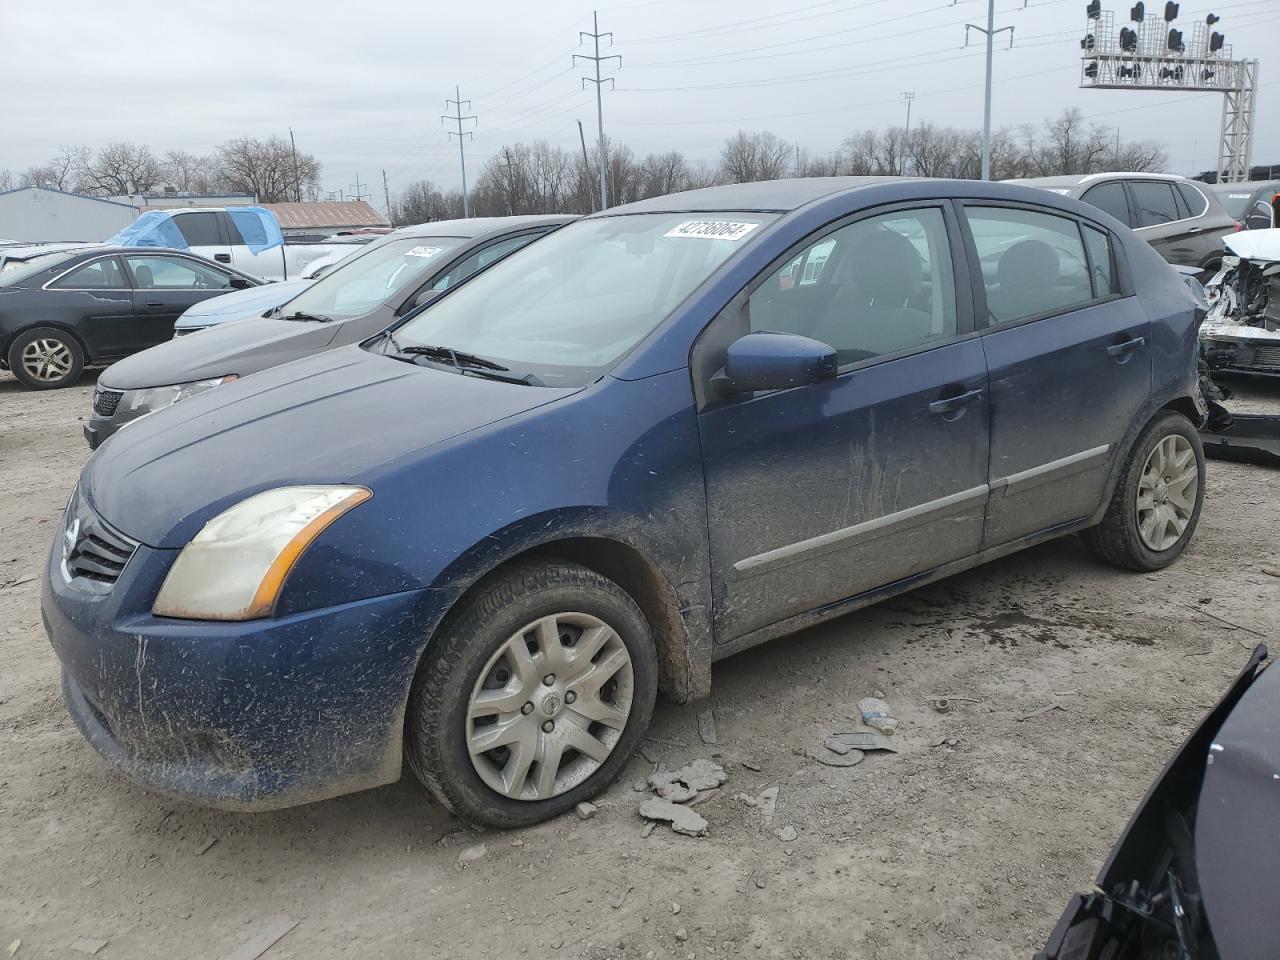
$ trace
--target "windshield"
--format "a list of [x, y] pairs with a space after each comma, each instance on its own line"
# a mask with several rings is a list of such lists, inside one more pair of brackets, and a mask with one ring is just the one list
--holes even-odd
[[0, 270], [0, 286], [12, 286], [43, 271], [57, 266], [72, 259], [72, 255], [65, 253], [49, 253], [40, 255], [24, 260], [6, 260]]
[[514, 254], [463, 285], [394, 331], [396, 349], [437, 345], [497, 362], [517, 377], [532, 376], [531, 382], [560, 387], [584, 385], [598, 378], [653, 329], [702, 281], [750, 239], [760, 226], [773, 220], [775, 215], [754, 213], [683, 214], [635, 214], [584, 220], [569, 225]]
[[336, 264], [323, 276], [282, 308], [284, 314], [303, 313], [339, 320], [364, 316], [392, 300], [409, 293], [443, 266], [443, 253], [464, 242], [461, 237], [397, 237], [374, 243]]
[[1216, 195], [1228, 215], [1237, 220], [1242, 220], [1246, 215], [1254, 194], [1253, 192], [1247, 192], [1236, 189], [1215, 191]]

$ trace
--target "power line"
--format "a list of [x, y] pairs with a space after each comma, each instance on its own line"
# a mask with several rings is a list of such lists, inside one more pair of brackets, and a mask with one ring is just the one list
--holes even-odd
[[460, 96], [460, 87], [455, 86], [455, 99], [445, 101], [447, 105], [452, 104], [456, 107], [456, 114], [446, 114], [441, 117], [442, 123], [446, 120], [456, 121], [457, 131], [448, 131], [448, 136], [458, 135], [459, 154], [462, 184], [463, 204], [463, 214], [465, 218], [470, 216], [469, 202], [466, 180], [464, 142], [467, 136], [474, 136], [470, 131], [464, 131], [463, 126], [464, 121], [478, 121], [475, 115], [464, 116], [462, 112], [466, 103], [465, 109], [470, 109], [470, 100], [463, 101]]
[[601, 63], [611, 60], [617, 60], [619, 69], [623, 59], [618, 55], [600, 56], [600, 40], [606, 36], [612, 44], [613, 34], [599, 32], [598, 13], [593, 10], [593, 32], [579, 31], [580, 39], [588, 37], [592, 38], [594, 43], [594, 55], [573, 54], [573, 61], [576, 66], [576, 59], [583, 59], [594, 63], [595, 78], [581, 77], [583, 90], [588, 82], [595, 83], [598, 118], [599, 153], [598, 162], [599, 168], [600, 210], [608, 209], [607, 194], [605, 140], [603, 128], [602, 87], [605, 82], [614, 84], [613, 77], [601, 78]]

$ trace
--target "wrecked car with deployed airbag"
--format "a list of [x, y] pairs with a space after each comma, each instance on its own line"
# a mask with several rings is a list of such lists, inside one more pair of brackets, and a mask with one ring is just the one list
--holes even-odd
[[1280, 376], [1280, 228], [1239, 233], [1224, 240], [1229, 253], [1224, 259], [1222, 269], [1205, 285], [1210, 308], [1200, 332], [1206, 358], [1213, 370]]

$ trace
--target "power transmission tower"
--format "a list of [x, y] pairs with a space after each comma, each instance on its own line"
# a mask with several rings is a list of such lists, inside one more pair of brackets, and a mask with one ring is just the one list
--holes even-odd
[[1013, 42], [1014, 26], [1007, 26], [996, 29], [994, 25], [994, 0], [988, 0], [987, 23], [985, 28], [972, 24], [965, 24], [965, 47], [969, 41], [969, 30], [975, 30], [985, 35], [986, 41], [986, 56], [983, 139], [982, 144], [981, 179], [991, 180], [991, 110], [992, 88], [993, 46], [995, 35], [1008, 30], [1010, 37], [1010, 48]]
[[386, 170], [382, 169], [382, 175], [384, 186], [384, 193], [385, 209], [386, 215], [389, 221], [393, 219], [387, 174]]
[[356, 181], [351, 187], [354, 192], [352, 198], [355, 201], [362, 201], [370, 199], [370, 195], [362, 192], [362, 187], [368, 186], [360, 182], [359, 174], [357, 174]]
[[599, 142], [598, 149], [599, 184], [600, 190], [600, 209], [608, 209], [605, 145], [603, 127], [602, 98], [602, 86], [605, 81], [613, 85], [613, 77], [601, 77], [601, 62], [617, 59], [619, 69], [622, 62], [621, 56], [617, 55], [600, 56], [600, 39], [607, 37], [611, 46], [613, 36], [612, 32], [600, 33], [598, 26], [598, 12], [593, 10], [593, 32], [580, 31], [580, 39], [588, 37], [592, 38], [594, 43], [594, 56], [574, 54], [573, 59], [575, 67], [577, 58], [595, 63], [595, 77], [581, 77], [583, 89], [588, 81], [596, 85]]
[[463, 130], [464, 121], [478, 121], [475, 115], [463, 115], [464, 104], [466, 109], [470, 109], [470, 100], [464, 101], [460, 98], [460, 88], [455, 86], [455, 99], [446, 100], [447, 105], [451, 104], [455, 106], [456, 113], [442, 115], [442, 122], [446, 120], [453, 120], [457, 126], [457, 131], [448, 131], [448, 137], [458, 135], [463, 199], [463, 214], [465, 218], [470, 216], [470, 210], [465, 169], [464, 141], [466, 137], [473, 137], [473, 133]]
[[904, 91], [902, 94], [902, 100], [906, 106], [906, 121], [904, 131], [904, 135], [909, 135], [910, 127], [910, 122], [912, 103], [915, 97], [915, 91]]

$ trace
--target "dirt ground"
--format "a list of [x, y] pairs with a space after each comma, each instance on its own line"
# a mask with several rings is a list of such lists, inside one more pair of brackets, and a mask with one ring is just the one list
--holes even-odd
[[[94, 385], [34, 394], [0, 373], [0, 949], [21, 938], [17, 959], [74, 957], [78, 940], [107, 941], [98, 958], [224, 958], [257, 937], [295, 926], [266, 951], [265, 959], [386, 956], [625, 958], [1026, 958], [1042, 943], [1074, 890], [1087, 888], [1112, 842], [1163, 762], [1243, 664], [1251, 647], [1280, 627], [1280, 580], [1261, 573], [1262, 565], [1280, 566], [1280, 470], [1212, 462], [1200, 533], [1183, 559], [1157, 576], [1123, 574], [1091, 562], [1075, 538], [1054, 542], [717, 664], [710, 703], [658, 707], [652, 741], [588, 821], [571, 816], [519, 833], [475, 833], [433, 804], [410, 775], [385, 788], [278, 813], [247, 815], [213, 812], [152, 795], [112, 773], [80, 738], [60, 703], [57, 664], [40, 625], [38, 578], [58, 514], [88, 453], [79, 431]], [[652, 767], [715, 755], [730, 780], [698, 809], [711, 824], [706, 839], [678, 836], [663, 827], [642, 839], [635, 785]], [[855, 729], [856, 701], [879, 690], [898, 713], [900, 755], [874, 754], [848, 770], [822, 766], [802, 756], [832, 732]], [[740, 798], [772, 786], [780, 790], [772, 826]], [[1248, 405], [1280, 409], [1280, 383], [1247, 387]], [[695, 718], [713, 708], [719, 744], [703, 745]], [[939, 714], [926, 701], [942, 695], [970, 698]], [[464, 865], [458, 854], [480, 843], [485, 855]], [[776, 836], [786, 826], [799, 835], [788, 843]], [[1021, 719], [1054, 703], [1063, 708]]]

